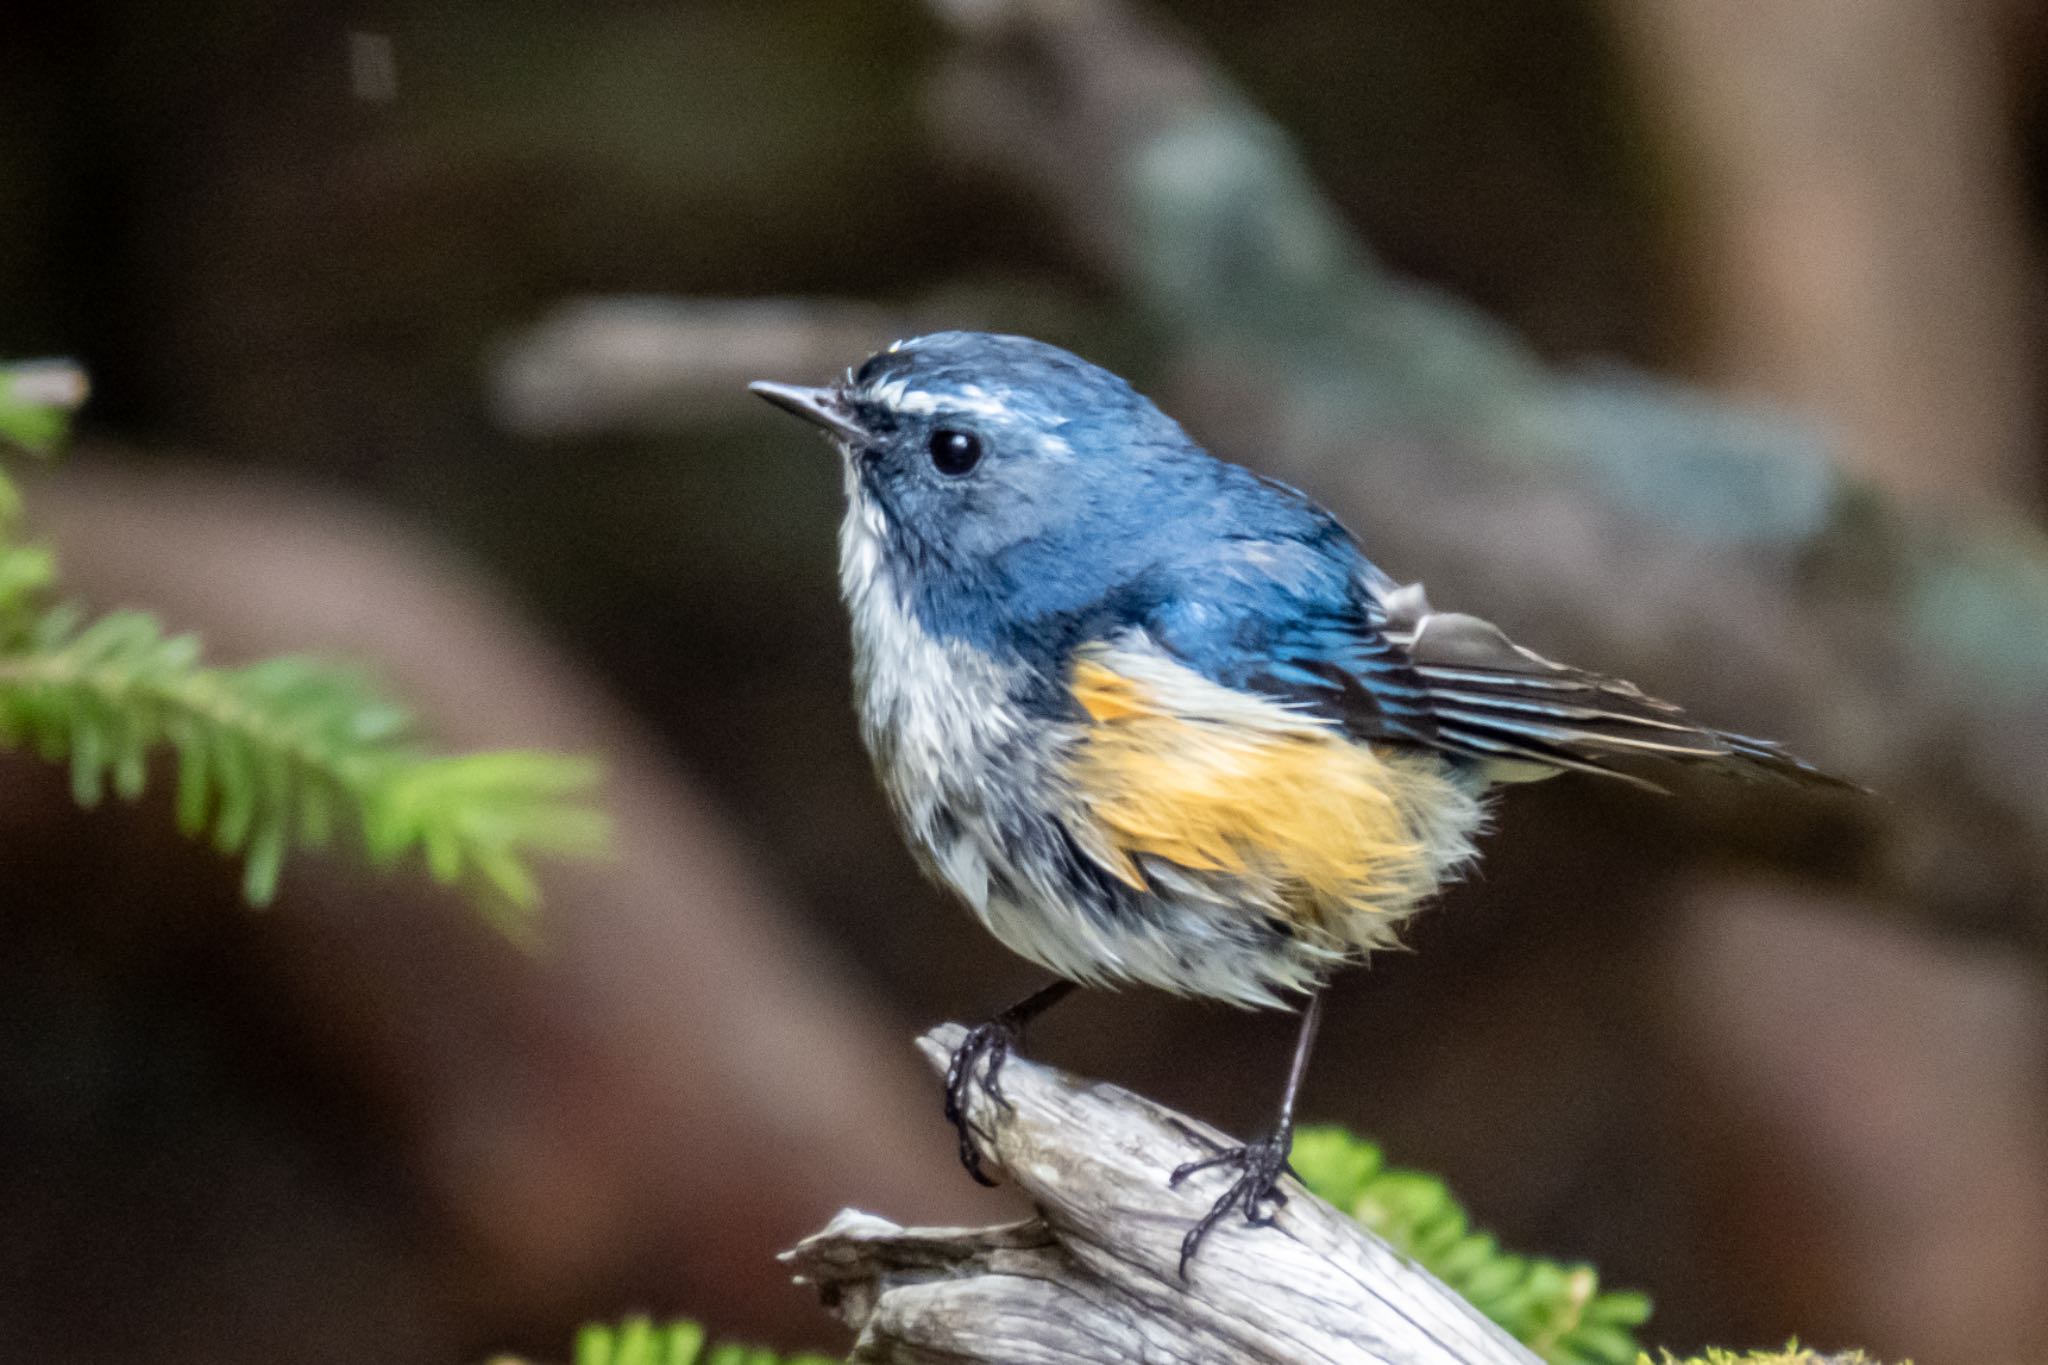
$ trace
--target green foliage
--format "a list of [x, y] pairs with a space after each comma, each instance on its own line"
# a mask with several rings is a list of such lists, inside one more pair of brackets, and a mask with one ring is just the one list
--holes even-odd
[[1795, 1340], [1779, 1351], [1736, 1352], [1718, 1348], [1710, 1348], [1702, 1354], [1680, 1360], [1667, 1351], [1654, 1361], [1646, 1352], [1637, 1356], [1637, 1365], [1875, 1365], [1862, 1351], [1851, 1351], [1828, 1355], [1801, 1348]]
[[646, 1317], [635, 1317], [615, 1325], [591, 1324], [579, 1331], [573, 1365], [835, 1365], [829, 1357], [813, 1354], [782, 1356], [765, 1349], [723, 1343], [706, 1351], [706, 1333], [700, 1325], [683, 1320], [657, 1325]]
[[1491, 1235], [1471, 1230], [1467, 1215], [1441, 1179], [1419, 1172], [1386, 1168], [1379, 1147], [1332, 1125], [1302, 1129], [1296, 1139], [1291, 1161], [1306, 1185], [1424, 1267], [1551, 1365], [1631, 1365], [1642, 1352], [1632, 1330], [1648, 1319], [1651, 1303], [1642, 1293], [1599, 1290], [1597, 1273], [1588, 1265], [1571, 1266], [1502, 1251]]
[[[589, 760], [531, 751], [438, 756], [420, 745], [407, 714], [346, 667], [294, 655], [238, 668], [208, 667], [194, 636], [168, 634], [151, 615], [125, 610], [90, 619], [74, 607], [52, 603], [56, 564], [49, 550], [19, 541], [20, 500], [12, 483], [0, 472], [0, 747], [23, 747], [69, 767], [74, 797], [86, 808], [98, 804], [109, 790], [127, 800], [143, 794], [158, 754], [173, 760], [179, 826], [244, 861], [244, 893], [259, 906], [273, 898], [288, 854], [350, 838], [378, 868], [418, 857], [437, 881], [464, 886], [507, 928], [517, 927], [539, 896], [530, 861], [534, 855], [590, 854], [604, 846], [606, 822], [587, 802], [597, 771]], [[82, 387], [22, 383], [23, 371], [0, 368], [0, 434], [20, 444], [57, 440], [63, 433], [62, 399], [82, 396]], [[40, 392], [57, 416], [38, 422], [21, 395]]]
[[0, 367], [0, 441], [9, 442], [33, 454], [49, 454], [60, 446], [68, 432], [71, 414], [83, 403], [88, 387], [83, 373], [77, 366], [65, 361], [38, 361]]

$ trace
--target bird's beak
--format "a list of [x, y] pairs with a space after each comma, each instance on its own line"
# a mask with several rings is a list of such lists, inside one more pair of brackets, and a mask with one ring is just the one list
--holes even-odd
[[811, 388], [757, 380], [748, 386], [751, 391], [770, 403], [820, 427], [841, 441], [851, 444], [865, 443], [869, 437], [853, 420], [838, 392], [829, 388]]

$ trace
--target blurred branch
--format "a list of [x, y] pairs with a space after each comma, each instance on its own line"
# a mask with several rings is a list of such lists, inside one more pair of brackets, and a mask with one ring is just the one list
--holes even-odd
[[[1884, 800], [1817, 812], [1805, 827], [1830, 844], [1832, 865], [1876, 897], [1904, 896], [1937, 915], [2048, 946], [2048, 540], [2015, 510], [1929, 516], [1841, 468], [1821, 433], [1796, 421], [1623, 368], [1561, 373], [1475, 307], [1387, 271], [1321, 195], [1283, 133], [1183, 44], [1114, 0], [929, 0], [959, 41], [933, 86], [930, 124], [944, 149], [1031, 189], [1073, 239], [1157, 324], [1166, 343], [1167, 404], [1218, 451], [1298, 482], [1336, 508], [1399, 577], [1428, 579], [1445, 605], [1476, 604], [1541, 651], [1620, 673], [1684, 700], [1711, 722], [1783, 739], [1884, 794]], [[504, 421], [533, 434], [687, 422], [738, 402], [742, 378], [827, 376], [892, 334], [888, 316], [851, 303], [629, 300], [574, 303], [509, 350], [496, 382]], [[1687, 808], [1708, 823], [1760, 808], [1784, 825], [1787, 806], [1702, 796]]]
[[1664, 203], [1689, 260], [1706, 365], [1746, 391], [1774, 395], [1827, 418], [1840, 434], [1843, 463], [1900, 496], [1931, 504], [1983, 505], [1998, 495], [2032, 497], [2040, 434], [2035, 408], [2034, 289], [2011, 120], [2012, 16], [1995, 3], [1901, 0], [1875, 6], [1792, 0], [1759, 7], [1741, 0], [1608, 0], [1605, 7], [1636, 74], [1650, 136], [1672, 167]]
[[[1207, 1240], [1184, 1283], [1176, 1273], [1181, 1236], [1220, 1191], [1218, 1173], [1172, 1189], [1164, 1177], [1175, 1165], [1207, 1153], [1188, 1138], [1191, 1131], [1223, 1142], [1221, 1135], [1116, 1086], [1087, 1082], [1014, 1056], [1003, 1070], [1004, 1108], [975, 1089], [970, 1118], [984, 1134], [990, 1162], [1038, 1206], [1030, 1221], [983, 1229], [908, 1229], [849, 1209], [784, 1257], [860, 1335], [850, 1361], [963, 1365], [1024, 1359], [1092, 1362], [1229, 1360], [1247, 1365], [1426, 1365], [1531, 1365], [1537, 1358], [1422, 1269], [1328, 1204], [1293, 1185], [1273, 1227], [1253, 1228], [1229, 1219]], [[949, 1024], [920, 1040], [927, 1059], [941, 1073], [965, 1032]]]
[[1179, 411], [1217, 445], [1310, 486], [1358, 524], [1382, 562], [1514, 614], [1508, 625], [1540, 648], [1674, 687], [1712, 718], [1787, 738], [1888, 794], [1859, 818], [1883, 826], [1881, 883], [1963, 916], [2042, 940], [2048, 842], [2048, 542], [2016, 514], [1932, 519], [1844, 472], [1811, 430], [1635, 373], [1557, 374], [1503, 327], [1460, 302], [1390, 275], [1322, 199], [1284, 135], [1188, 48], [1113, 0], [931, 0], [960, 43], [935, 87], [932, 127], [946, 147], [1032, 187], [1073, 235], [1167, 331]]
[[529, 437], [563, 437], [601, 432], [669, 429], [722, 409], [737, 410], [746, 399], [745, 384], [757, 378], [812, 378], [835, 371], [893, 339], [889, 314], [868, 304], [788, 300], [709, 301], [640, 297], [573, 299], [507, 346], [492, 369], [493, 409], [500, 426]]

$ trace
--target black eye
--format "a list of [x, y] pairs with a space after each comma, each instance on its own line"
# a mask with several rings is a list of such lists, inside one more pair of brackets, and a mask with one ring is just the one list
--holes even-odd
[[928, 447], [933, 466], [941, 473], [951, 476], [964, 475], [975, 467], [983, 456], [982, 442], [975, 434], [955, 428], [939, 428], [932, 433]]

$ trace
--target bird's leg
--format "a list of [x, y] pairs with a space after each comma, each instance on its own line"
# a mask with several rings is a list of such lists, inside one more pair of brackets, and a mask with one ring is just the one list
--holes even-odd
[[1320, 992], [1311, 996], [1304, 1013], [1276, 1125], [1269, 1136], [1240, 1147], [1219, 1150], [1215, 1155], [1178, 1166], [1168, 1180], [1174, 1188], [1191, 1175], [1217, 1167], [1235, 1167], [1240, 1174], [1183, 1239], [1179, 1261], [1179, 1275], [1186, 1280], [1189, 1266], [1204, 1238], [1234, 1208], [1240, 1209], [1249, 1225], [1269, 1226], [1276, 1210], [1287, 1202], [1287, 1195], [1276, 1187], [1283, 1175], [1294, 1174], [1289, 1163], [1293, 1134], [1293, 1110], [1321, 1020], [1323, 1000]]
[[1021, 1043], [1024, 1026], [1074, 991], [1075, 983], [1056, 979], [970, 1031], [950, 1059], [945, 1086], [945, 1117], [958, 1131], [961, 1162], [977, 1183], [992, 1186], [996, 1183], [984, 1173], [968, 1118], [967, 1105], [970, 1086], [978, 1083], [996, 1104], [1009, 1108], [999, 1082], [1001, 1068], [1011, 1051]]

